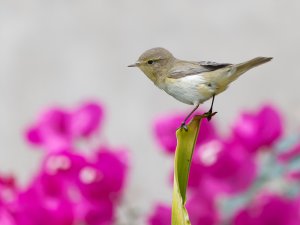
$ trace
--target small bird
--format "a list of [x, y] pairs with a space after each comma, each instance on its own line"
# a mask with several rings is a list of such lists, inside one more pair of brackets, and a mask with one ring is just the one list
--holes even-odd
[[241, 75], [252, 68], [261, 65], [271, 60], [271, 57], [257, 57], [248, 61], [239, 64], [219, 63], [208, 61], [189, 61], [177, 59], [166, 49], [158, 47], [147, 50], [141, 55], [136, 63], [128, 66], [129, 67], [138, 67], [156, 86], [183, 103], [194, 105], [193, 109], [185, 118], [181, 126], [186, 130], [187, 130], [186, 122], [192, 114], [196, 111], [200, 104], [212, 98], [211, 107], [207, 113], [209, 121], [213, 113], [213, 107], [215, 96], [226, 90], [229, 84]]

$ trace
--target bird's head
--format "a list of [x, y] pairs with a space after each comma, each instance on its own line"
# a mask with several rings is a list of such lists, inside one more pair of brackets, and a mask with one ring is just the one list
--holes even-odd
[[141, 69], [145, 74], [149, 78], [154, 82], [156, 81], [159, 76], [163, 76], [170, 68], [175, 59], [173, 55], [167, 50], [163, 48], [153, 48], [144, 52], [139, 58], [137, 62], [133, 64], [128, 66], [129, 67], [137, 67]]

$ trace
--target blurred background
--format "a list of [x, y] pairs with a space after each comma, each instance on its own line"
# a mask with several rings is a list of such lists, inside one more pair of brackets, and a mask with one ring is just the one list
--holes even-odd
[[[232, 84], [228, 90], [216, 98], [215, 110], [219, 112], [215, 118], [224, 130], [236, 116], [241, 109], [250, 109], [269, 101], [278, 106], [284, 114], [289, 132], [299, 131], [300, 116], [299, 89], [299, 65], [300, 37], [299, 20], [300, 1], [295, 0], [285, 1], [259, 0], [245, 1], [231, 0], [227, 1], [171, 0], [162, 1], [156, 0], [148, 1], [130, 0], [126, 1], [114, 0], [107, 1], [101, 0], [80, 1], [76, 0], [0, 0], [0, 160], [1, 172], [13, 172], [25, 183], [37, 166], [40, 155], [24, 143], [23, 131], [41, 110], [47, 106], [56, 104], [71, 107], [87, 99], [98, 100], [106, 106], [106, 117], [103, 130], [106, 141], [112, 145], [126, 147], [132, 152], [132, 169], [126, 197], [137, 207], [146, 212], [157, 198], [170, 203], [172, 190], [166, 185], [172, 161], [161, 153], [153, 137], [153, 122], [156, 117], [162, 114], [184, 110], [189, 111], [192, 107], [182, 104], [158, 89], [138, 70], [126, 66], [134, 63], [143, 51], [153, 47], [163, 47], [169, 50], [178, 58], [190, 60], [210, 60], [218, 62], [238, 63], [257, 56], [270, 56], [275, 57], [272, 62], [250, 71]], [[202, 107], [207, 109], [210, 103], [206, 102]]]

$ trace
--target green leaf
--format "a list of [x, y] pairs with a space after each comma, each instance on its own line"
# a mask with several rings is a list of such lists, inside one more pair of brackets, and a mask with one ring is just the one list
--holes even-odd
[[176, 133], [177, 139], [177, 145], [175, 154], [174, 167], [174, 185], [173, 190], [172, 213], [172, 225], [191, 225], [187, 211], [185, 207], [186, 199], [186, 191], [191, 162], [195, 144], [197, 139], [200, 125], [201, 119], [208, 116], [205, 114], [200, 116], [195, 116], [192, 121], [187, 125], [188, 129], [187, 131], [182, 128], [178, 129]]

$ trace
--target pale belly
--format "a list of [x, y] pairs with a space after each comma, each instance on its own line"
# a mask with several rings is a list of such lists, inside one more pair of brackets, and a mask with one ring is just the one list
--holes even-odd
[[194, 105], [200, 104], [211, 98], [215, 92], [214, 88], [200, 76], [198, 75], [191, 75], [193, 76], [188, 76], [181, 78], [175, 79], [167, 78], [165, 84], [160, 86], [160, 88], [164, 90], [167, 93], [172, 96], [176, 99], [182, 102], [187, 104]]

